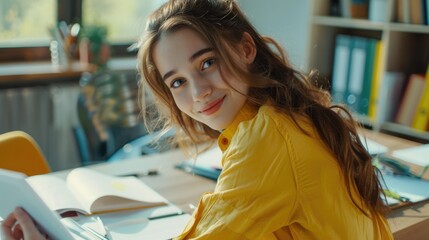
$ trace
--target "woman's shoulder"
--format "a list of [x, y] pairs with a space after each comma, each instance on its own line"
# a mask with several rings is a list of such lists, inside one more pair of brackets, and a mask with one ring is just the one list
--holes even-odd
[[270, 105], [264, 105], [259, 108], [257, 116], [255, 117], [255, 121], [265, 121], [266, 123], [270, 123], [274, 125], [278, 128], [284, 131], [293, 132], [299, 130], [303, 129], [307, 130], [311, 128], [311, 121], [307, 117], [297, 114], [292, 113], [292, 114], [287, 113], [283, 111], [277, 107]]
[[240, 123], [237, 129], [236, 135], [241, 138], [245, 136], [249, 137], [249, 139], [256, 140], [268, 139], [277, 137], [281, 137], [295, 131], [294, 129], [296, 128], [295, 123], [289, 115], [274, 107], [269, 105], [262, 105], [257, 112], [257, 114], [251, 119], [244, 121]]

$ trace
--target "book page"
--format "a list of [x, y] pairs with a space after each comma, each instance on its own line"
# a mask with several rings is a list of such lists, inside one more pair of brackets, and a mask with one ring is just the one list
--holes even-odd
[[37, 175], [26, 178], [26, 180], [29, 184], [51, 210], [56, 211], [61, 214], [70, 211], [78, 211], [83, 213], [88, 215], [88, 213], [70, 191], [65, 181], [60, 178], [54, 176], [44, 175]]
[[429, 164], [429, 157], [428, 159], [429, 153], [429, 144], [419, 146], [398, 150], [392, 152], [392, 156], [396, 157], [404, 161], [417, 165], [424, 167], [428, 166]]
[[363, 135], [359, 135], [361, 141], [363, 145], [367, 151], [370, 155], [376, 155], [388, 152], [389, 149], [386, 146], [375, 141], [364, 137]]
[[94, 213], [123, 210], [132, 208], [157, 206], [166, 204], [167, 200], [146, 185], [138, 179], [134, 177], [117, 177], [101, 173], [85, 168], [77, 168], [70, 172], [67, 178], [67, 184], [75, 196], [89, 212]]
[[47, 205], [31, 186], [27, 180], [27, 176], [22, 173], [1, 169], [0, 170], [0, 194], [1, 198], [0, 211], [0, 216], [4, 219], [17, 207], [21, 207], [25, 209], [27, 213], [31, 216], [37, 228], [50, 236], [50, 239], [73, 239], [69, 232], [61, 223], [58, 214], [50, 209]]
[[208, 150], [198, 155], [196, 159], [190, 159], [189, 161], [195, 162], [195, 165], [203, 167], [216, 169], [221, 171], [222, 167], [222, 152], [218, 147], [214, 147], [214, 148]]

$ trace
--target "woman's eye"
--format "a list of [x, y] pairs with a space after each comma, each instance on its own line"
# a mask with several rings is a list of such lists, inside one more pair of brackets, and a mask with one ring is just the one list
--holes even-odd
[[186, 80], [180, 79], [175, 79], [177, 80], [173, 80], [170, 85], [171, 88], [177, 88], [181, 86], [185, 81]]
[[202, 70], [205, 70], [206, 69], [215, 63], [215, 59], [214, 58], [210, 58], [212, 59], [205, 60], [202, 65]]

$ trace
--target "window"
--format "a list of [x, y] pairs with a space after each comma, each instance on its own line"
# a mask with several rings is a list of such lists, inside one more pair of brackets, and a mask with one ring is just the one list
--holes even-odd
[[126, 50], [131, 44], [138, 40], [139, 35], [143, 30], [146, 17], [152, 11], [167, 0], [124, 0], [120, 1], [114, 0], [0, 0], [0, 62], [45, 60], [49, 60], [50, 56], [49, 49], [49, 43], [51, 37], [48, 31], [49, 27], [55, 26], [57, 22], [63, 20], [69, 23], [81, 22], [84, 26], [95, 25], [107, 27], [108, 40], [113, 49], [112, 56], [134, 55]]
[[44, 46], [48, 45], [50, 37], [48, 29], [56, 24], [56, 11], [57, 7], [56, 0], [0, 0], [0, 46], [4, 47], [11, 46]]
[[109, 42], [113, 44], [130, 43], [135, 42], [144, 28], [145, 19], [152, 11], [166, 0], [124, 0], [120, 1], [114, 0], [83, 0], [83, 14], [82, 21], [83, 25], [94, 25], [105, 26], [107, 29], [108, 38]]

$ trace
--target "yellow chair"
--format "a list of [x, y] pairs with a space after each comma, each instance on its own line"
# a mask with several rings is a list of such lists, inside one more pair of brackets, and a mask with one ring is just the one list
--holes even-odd
[[20, 131], [12, 131], [0, 135], [0, 168], [6, 169], [14, 171], [21, 172], [29, 176], [48, 173], [51, 171], [50, 167], [47, 162], [41, 150], [35, 140], [31, 136], [24, 132]]

